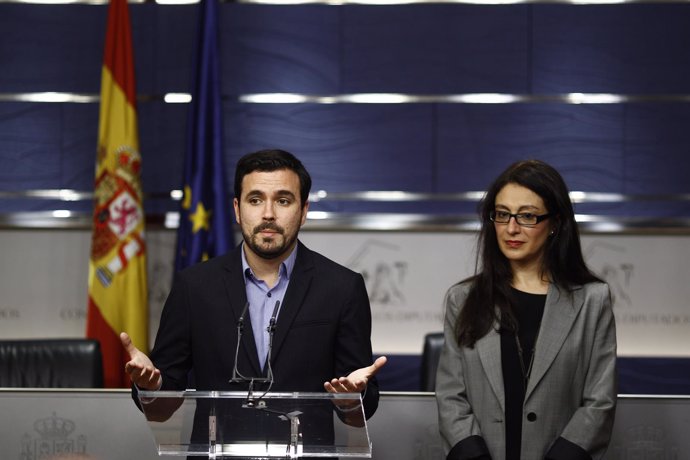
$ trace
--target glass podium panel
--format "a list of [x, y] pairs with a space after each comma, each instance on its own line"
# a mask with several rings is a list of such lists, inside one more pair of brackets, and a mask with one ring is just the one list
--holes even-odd
[[371, 445], [359, 393], [267, 393], [257, 397], [246, 392], [196, 391], [173, 392], [165, 391], [150, 392], [140, 391], [139, 397], [144, 414], [154, 437], [160, 455], [193, 456], [211, 456], [216, 458], [251, 457], [257, 458], [346, 457], [371, 458]]

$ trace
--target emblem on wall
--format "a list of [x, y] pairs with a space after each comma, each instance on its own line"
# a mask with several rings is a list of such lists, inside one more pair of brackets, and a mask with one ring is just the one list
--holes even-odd
[[400, 247], [392, 244], [377, 240], [369, 240], [355, 252], [346, 265], [353, 270], [361, 273], [364, 278], [371, 303], [375, 303], [386, 306], [398, 306], [406, 304], [405, 287], [408, 266], [407, 261], [399, 260]]
[[629, 260], [624, 246], [610, 243], [596, 242], [586, 247], [584, 251], [585, 258], [591, 260], [594, 255], [599, 255], [604, 261], [592, 265], [593, 271], [608, 283], [611, 288], [616, 307], [628, 307], [632, 306], [632, 299], [629, 292], [635, 273], [635, 265]]
[[142, 206], [142, 192], [137, 179], [141, 166], [141, 155], [134, 149], [124, 146], [116, 151], [116, 166], [113, 173], [106, 167], [96, 180], [95, 193], [94, 228], [92, 246], [92, 256], [97, 266], [96, 270], [99, 281], [106, 287], [110, 285], [114, 276], [128, 265], [129, 260], [143, 252], [144, 243], [141, 224], [144, 217]]
[[52, 416], [43, 419], [39, 419], [34, 422], [33, 427], [38, 436], [34, 435], [26, 434], [22, 437], [21, 450], [18, 460], [38, 460], [50, 458], [63, 454], [85, 454], [87, 441], [86, 436], [82, 435], [75, 435], [76, 424], [70, 420], [58, 417], [54, 411]]

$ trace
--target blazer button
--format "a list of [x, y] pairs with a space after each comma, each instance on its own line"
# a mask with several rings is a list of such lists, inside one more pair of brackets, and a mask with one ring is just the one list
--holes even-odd
[[536, 421], [537, 417], [537, 415], [533, 412], [531, 412], [527, 414], [527, 420], [531, 422], [532, 422]]

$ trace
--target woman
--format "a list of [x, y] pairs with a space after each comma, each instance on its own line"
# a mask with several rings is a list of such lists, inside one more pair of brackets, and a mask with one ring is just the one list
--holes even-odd
[[555, 169], [541, 161], [531, 160], [513, 164], [499, 176], [489, 189], [480, 207], [482, 227], [479, 240], [478, 270], [476, 275], [451, 287], [446, 295], [445, 342], [438, 368], [436, 390], [440, 429], [447, 459], [537, 460], [542, 459], [598, 459], [603, 456], [610, 438], [616, 403], [616, 336], [609, 288], [587, 268], [583, 258], [573, 209], [564, 180]]

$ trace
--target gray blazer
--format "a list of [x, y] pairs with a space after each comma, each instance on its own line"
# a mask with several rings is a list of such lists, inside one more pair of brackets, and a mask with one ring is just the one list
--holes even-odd
[[[616, 403], [616, 334], [608, 284], [589, 283], [568, 293], [551, 284], [548, 290], [544, 313], [537, 341], [532, 372], [526, 391], [523, 413], [521, 460], [542, 460], [559, 436], [579, 446], [595, 460], [604, 456], [611, 435]], [[473, 349], [458, 346], [454, 331], [456, 319], [464, 303], [471, 283], [466, 282], [451, 286], [445, 297], [446, 310], [444, 329], [445, 341], [437, 371], [436, 392], [440, 430], [446, 454], [461, 441], [471, 436], [483, 437], [493, 460], [503, 460], [505, 456], [504, 393], [499, 334], [496, 327], [478, 341]]]

